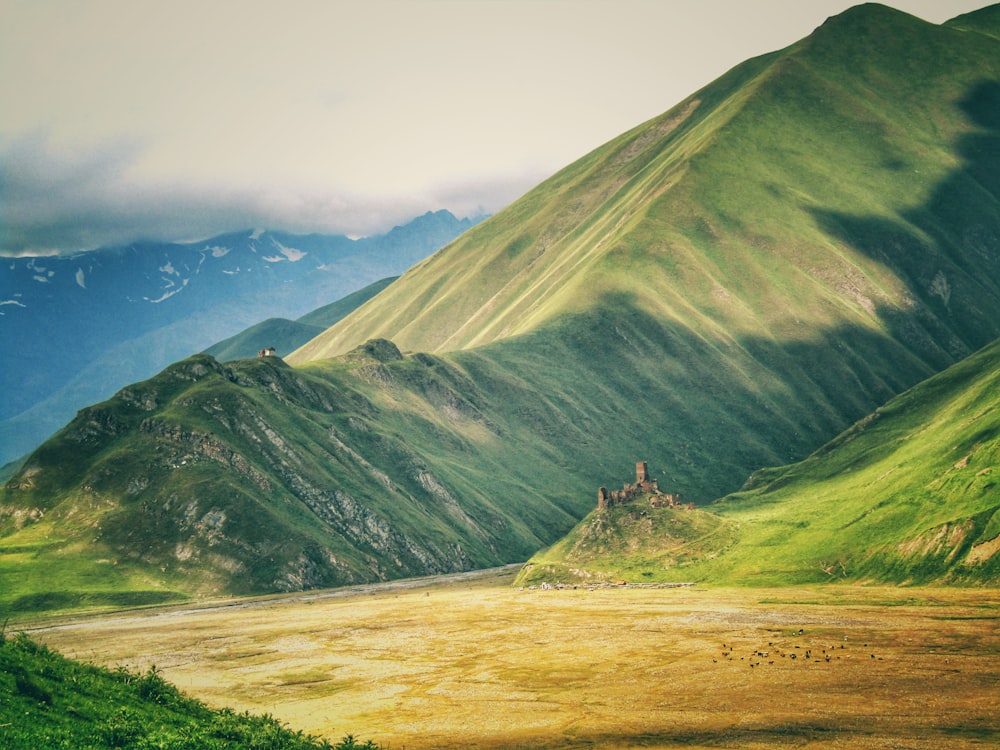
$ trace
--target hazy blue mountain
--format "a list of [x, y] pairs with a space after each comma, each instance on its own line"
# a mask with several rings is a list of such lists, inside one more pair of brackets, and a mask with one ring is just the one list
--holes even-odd
[[467, 230], [474, 221], [432, 211], [382, 235], [357, 239], [332, 235], [294, 235], [282, 232], [247, 230], [192, 243], [141, 242], [66, 256], [5, 258], [0, 261], [0, 346], [9, 354], [0, 373], [0, 465], [25, 453], [65, 423], [82, 406], [106, 398], [123, 385], [150, 376], [169, 363], [199, 351], [271, 316], [295, 319], [384, 277], [397, 275]]

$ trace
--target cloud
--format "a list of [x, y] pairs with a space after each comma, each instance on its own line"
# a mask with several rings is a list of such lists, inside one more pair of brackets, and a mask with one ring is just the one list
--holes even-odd
[[331, 188], [294, 186], [271, 182], [232, 184], [223, 174], [214, 182], [163, 182], [135, 175], [133, 169], [145, 152], [137, 142], [110, 142], [83, 152], [59, 153], [44, 135], [37, 133], [15, 140], [0, 150], [0, 256], [65, 254], [144, 239], [179, 241], [201, 239], [226, 232], [262, 227], [303, 233], [318, 232], [357, 236], [383, 232], [426, 211], [445, 208], [460, 216], [496, 212], [542, 177], [537, 174], [467, 180], [410, 192], [369, 196]]

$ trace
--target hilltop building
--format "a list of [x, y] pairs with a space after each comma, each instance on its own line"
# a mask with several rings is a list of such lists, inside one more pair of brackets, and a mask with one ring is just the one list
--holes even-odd
[[265, 357], [276, 356], [276, 349], [273, 347], [266, 347], [258, 352], [258, 357]]
[[603, 486], [598, 489], [598, 509], [603, 509], [611, 506], [623, 504], [639, 496], [646, 494], [650, 495], [649, 502], [652, 507], [678, 507], [693, 508], [693, 503], [682, 507], [680, 494], [668, 493], [662, 493], [658, 486], [658, 480], [650, 478], [647, 462], [641, 461], [636, 463], [636, 480], [634, 484], [626, 483], [621, 490], [609, 490]]

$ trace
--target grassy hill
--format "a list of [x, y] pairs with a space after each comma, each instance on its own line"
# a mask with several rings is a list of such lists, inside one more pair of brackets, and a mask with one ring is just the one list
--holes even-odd
[[[663, 325], [675, 324], [717, 343], [749, 337], [817, 339], [846, 325], [880, 335], [931, 363], [942, 363], [957, 348], [982, 346], [993, 337], [964, 325], [965, 312], [977, 315], [997, 300], [996, 257], [978, 259], [981, 269], [962, 259], [996, 218], [995, 181], [971, 186], [973, 175], [996, 166], [995, 153], [970, 148], [976, 138], [995, 139], [995, 125], [980, 123], [996, 100], [996, 38], [976, 32], [970, 15], [961, 29], [933, 25], [879, 5], [862, 5], [825, 22], [813, 35], [783, 51], [746, 62], [669, 111], [592, 152], [405, 274], [392, 288], [292, 356], [293, 363], [339, 354], [374, 336], [392, 339], [403, 350], [442, 352], [482, 346], [547, 327], [564, 318], [588, 313], [609, 295], [628, 294]], [[936, 273], [940, 271], [952, 292], [944, 302]], [[908, 342], [899, 330], [906, 325], [919, 341]]]
[[672, 109], [587, 155], [423, 262], [288, 358], [288, 363], [244, 360], [224, 366], [206, 355], [184, 361], [88, 410], [29, 458], [0, 494], [0, 605], [18, 610], [157, 600], [205, 593], [286, 590], [517, 562], [561, 538], [593, 508], [593, 490], [641, 457], [675, 490], [700, 506], [738, 489], [753, 470], [800, 460], [888, 400], [1000, 336], [1000, 51], [993, 7], [938, 27], [880, 5], [862, 5], [829, 20], [807, 38], [784, 50], [747, 61]]
[[7, 640], [0, 635], [0, 744], [8, 750], [36, 750], [40, 748], [65, 748], [95, 750], [102, 748], [201, 748], [207, 750], [266, 748], [270, 750], [376, 750], [372, 742], [359, 742], [349, 735], [336, 745], [289, 729], [271, 717], [213, 709], [182, 694], [152, 668], [142, 675], [122, 668], [113, 671], [69, 660], [23, 636]]
[[648, 497], [641, 497], [627, 504], [592, 511], [562, 540], [534, 555], [519, 573], [514, 585], [550, 584], [641, 583], [690, 583], [690, 565], [723, 553], [735, 543], [738, 526], [713, 513], [702, 510], [651, 506]]
[[843, 581], [914, 583], [995, 583], [1000, 567], [1000, 340], [890, 401], [801, 462], [790, 466], [756, 471], [745, 488], [701, 510], [651, 508], [645, 496], [620, 506], [592, 511], [566, 538], [531, 558], [519, 578], [522, 583], [624, 580], [631, 582], [688, 580], [731, 584], [774, 585]]

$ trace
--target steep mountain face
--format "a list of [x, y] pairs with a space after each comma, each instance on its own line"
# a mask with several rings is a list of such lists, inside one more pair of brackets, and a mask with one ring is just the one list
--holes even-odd
[[744, 489], [702, 509], [666, 507], [649, 491], [591, 511], [565, 538], [532, 557], [519, 576], [522, 583], [569, 583], [626, 580], [630, 582], [709, 581], [728, 584], [779, 585], [841, 581], [935, 584], [994, 584], [1000, 570], [1000, 346], [999, 340], [897, 397], [857, 423], [799, 464], [756, 471]]
[[673, 109], [593, 152], [429, 258], [287, 359], [295, 368], [264, 359], [221, 365], [209, 357], [194, 358], [82, 415], [31, 457], [2, 495], [4, 545], [0, 565], [20, 572], [7, 596], [12, 603], [58, 585], [57, 570], [73, 581], [60, 590], [147, 591], [148, 598], [204, 591], [255, 591], [315, 586], [523, 560], [537, 547], [557, 540], [594, 506], [594, 489], [642, 458], [670, 490], [700, 505], [737, 490], [753, 470], [799, 460], [889, 399], [1000, 336], [1000, 41], [989, 33], [993, 10], [938, 27], [878, 5], [863, 5], [828, 21], [807, 39], [785, 50], [746, 62]]
[[0, 264], [0, 347], [18, 356], [9, 357], [0, 377], [5, 397], [0, 407], [0, 464], [21, 456], [61, 426], [82, 406], [105, 398], [127, 383], [148, 377], [167, 365], [271, 316], [298, 317], [381, 278], [399, 273], [451, 240], [473, 224], [444, 212], [430, 213], [384, 235], [354, 240], [341, 236], [296, 236], [278, 232], [247, 232], [221, 236], [193, 244], [143, 243], [88, 252], [68, 257], [6, 258]]
[[473, 358], [512, 368], [541, 394], [558, 387], [596, 436], [631, 449], [622, 464], [644, 454], [696, 501], [707, 501], [736, 488], [753, 466], [785, 464], [802, 456], [892, 396], [1000, 336], [1000, 88], [1000, 50], [993, 29], [996, 7], [939, 27], [880, 5], [867, 4], [830, 19], [809, 37], [783, 51], [750, 60], [664, 114], [587, 155], [410, 271], [382, 294], [290, 356], [292, 364], [323, 359], [375, 336], [388, 338], [405, 351], [434, 351], [462, 363]]

